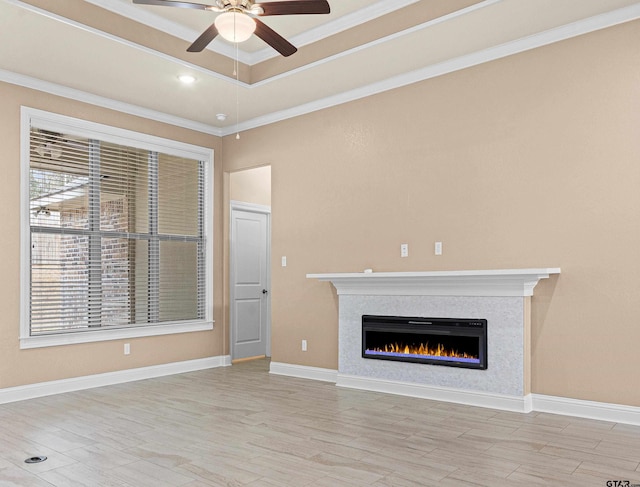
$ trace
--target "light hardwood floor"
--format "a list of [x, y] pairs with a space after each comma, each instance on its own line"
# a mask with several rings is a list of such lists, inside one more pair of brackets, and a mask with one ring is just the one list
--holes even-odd
[[[0, 486], [88, 486], [92, 487], [231, 486], [263, 487], [288, 486], [332, 487], [337, 486], [413, 487], [422, 486], [606, 486], [608, 480], [629, 480], [631, 485], [640, 483], [640, 427], [538, 413], [527, 415], [340, 388], [328, 383], [269, 375], [267, 359], [220, 368], [0, 405]], [[49, 459], [41, 464], [25, 465], [24, 458], [45, 454]]]

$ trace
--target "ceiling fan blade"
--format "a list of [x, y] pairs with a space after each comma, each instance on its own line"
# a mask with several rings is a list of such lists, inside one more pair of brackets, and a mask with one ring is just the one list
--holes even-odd
[[210, 24], [212, 25], [204, 31], [191, 45], [187, 50], [189, 52], [200, 52], [218, 35], [218, 31], [214, 24]]
[[272, 15], [284, 15], [307, 14], [330, 14], [330, 6], [327, 0], [284, 0], [286, 1], [256, 3], [255, 5], [261, 7], [264, 11], [263, 15], [267, 16]]
[[256, 23], [255, 35], [257, 36], [276, 50], [283, 56], [287, 57], [293, 54], [297, 51], [297, 48], [290, 43], [283, 37], [258, 19], [254, 19]]
[[152, 5], [161, 6], [166, 6], [184, 8], [190, 8], [195, 9], [206, 10], [210, 6], [197, 3], [187, 2], [182, 2], [166, 0], [133, 0], [134, 4]]

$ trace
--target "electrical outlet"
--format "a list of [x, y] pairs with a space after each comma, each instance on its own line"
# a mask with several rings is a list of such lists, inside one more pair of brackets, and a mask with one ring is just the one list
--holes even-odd
[[307, 350], [307, 340], [302, 339], [301, 347], [302, 351], [306, 352]]
[[129, 343], [125, 343], [124, 346], [124, 355], [129, 355], [130, 353], [130, 345]]
[[409, 252], [408, 249], [408, 244], [404, 243], [405, 244], [401, 244], [401, 257], [408, 257]]
[[287, 265], [287, 260], [286, 256], [282, 256], [281, 259], [281, 265], [282, 267], [286, 267]]
[[436, 255], [442, 255], [442, 242], [435, 242], [434, 249], [435, 256]]

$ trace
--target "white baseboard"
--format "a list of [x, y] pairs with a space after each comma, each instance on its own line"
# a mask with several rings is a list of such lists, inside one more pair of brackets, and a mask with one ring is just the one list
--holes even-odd
[[332, 382], [341, 387], [401, 395], [489, 408], [525, 413], [534, 411], [634, 425], [640, 425], [640, 407], [598, 402], [537, 394], [530, 394], [522, 397], [472, 391], [369, 378], [340, 374], [336, 370], [282, 363], [271, 362], [270, 373], [280, 375]]
[[227, 356], [218, 356], [131, 369], [66, 379], [45, 382], [0, 389], [0, 404], [24, 400], [51, 395], [140, 380], [231, 365], [231, 357]]
[[[270, 363], [270, 373], [274, 374], [336, 383], [337, 386], [469, 405], [524, 413], [535, 411], [627, 424], [640, 425], [640, 407], [598, 402], [537, 394], [520, 397], [415, 384], [339, 374], [337, 370], [274, 362]], [[0, 389], [0, 404], [57, 394], [194, 371], [231, 365], [231, 356], [225, 355], [93, 375], [26, 385]]]
[[636, 425], [640, 425], [640, 407], [631, 406], [599, 402], [536, 394], [532, 394], [532, 404], [535, 411], [599, 420], [620, 423]]
[[329, 369], [314, 367], [283, 363], [275, 362], [271, 362], [270, 367], [271, 374], [288, 376], [336, 383], [337, 371], [333, 369]]
[[355, 376], [343, 374], [338, 374], [336, 385], [342, 387], [379, 392], [461, 404], [525, 413], [531, 411], [531, 403], [524, 397], [482, 392], [419, 384]]

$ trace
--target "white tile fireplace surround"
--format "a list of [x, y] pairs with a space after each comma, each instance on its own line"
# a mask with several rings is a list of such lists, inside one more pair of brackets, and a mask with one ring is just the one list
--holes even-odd
[[[339, 362], [336, 385], [340, 386], [400, 394], [529, 413], [532, 409], [530, 394], [530, 298], [539, 280], [561, 272], [559, 268], [540, 268], [479, 271], [407, 272], [310, 274], [306, 277], [332, 282], [339, 296]], [[487, 354], [488, 368], [483, 370], [362, 358], [362, 315], [406, 316], [413, 317], [487, 319]]]

